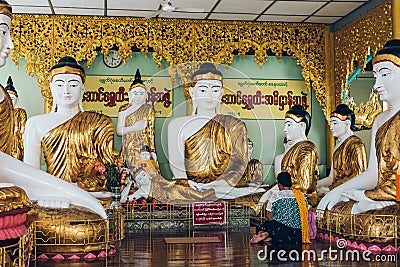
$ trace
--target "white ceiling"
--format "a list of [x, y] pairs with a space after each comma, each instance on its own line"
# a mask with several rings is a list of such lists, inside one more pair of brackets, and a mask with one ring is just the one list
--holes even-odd
[[[317, 23], [332, 24], [368, 2], [368, 0], [310, 0], [306, 1], [286, 0], [271, 1], [263, 0], [171, 0], [173, 6], [184, 9], [193, 8], [204, 10], [201, 12], [187, 12], [179, 10], [172, 12], [163, 12], [157, 17], [166, 18], [204, 19], [223, 20], [264, 21]], [[160, 0], [7, 0], [13, 7], [13, 13], [44, 14], [71, 15], [125, 16], [138, 17], [151, 17], [160, 7]]]

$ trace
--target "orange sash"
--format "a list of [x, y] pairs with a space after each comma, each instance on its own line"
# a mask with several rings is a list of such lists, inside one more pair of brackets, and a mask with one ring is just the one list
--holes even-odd
[[296, 189], [292, 189], [293, 192], [300, 211], [300, 215], [302, 234], [302, 242], [305, 243], [310, 243], [310, 234], [308, 220], [308, 213], [307, 204], [305, 200], [304, 196], [301, 191]]

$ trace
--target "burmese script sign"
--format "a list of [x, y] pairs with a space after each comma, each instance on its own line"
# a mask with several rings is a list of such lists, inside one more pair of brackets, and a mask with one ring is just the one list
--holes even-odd
[[224, 79], [224, 94], [222, 98], [223, 105], [220, 111], [224, 114], [228, 114], [243, 119], [284, 119], [285, 113], [288, 110], [294, 105], [298, 104], [301, 105], [311, 114], [311, 95], [304, 80], [261, 80], [239, 79]]
[[193, 225], [197, 225], [226, 224], [226, 209], [225, 202], [206, 202], [202, 203], [194, 203], [193, 206]]
[[[90, 110], [105, 114], [111, 117], [117, 117], [120, 106], [129, 102], [128, 92], [130, 85], [135, 78], [131, 76], [88, 76], [86, 78], [86, 87], [83, 99], [83, 105], [85, 110]], [[155, 109], [155, 117], [168, 117], [172, 112], [172, 82], [170, 77], [156, 77], [142, 77], [142, 79], [147, 88], [147, 103], [152, 104]]]

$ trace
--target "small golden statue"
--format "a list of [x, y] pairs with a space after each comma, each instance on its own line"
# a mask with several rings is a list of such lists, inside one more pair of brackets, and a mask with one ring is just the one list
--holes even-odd
[[17, 106], [19, 99], [18, 94], [14, 86], [13, 87], [13, 82], [11, 76], [8, 76], [7, 84], [5, 88], [11, 99], [14, 108], [13, 111], [14, 130], [13, 133], [13, 143], [11, 155], [16, 158], [22, 161], [23, 159], [23, 136], [27, 119], [27, 115], [26, 110]]

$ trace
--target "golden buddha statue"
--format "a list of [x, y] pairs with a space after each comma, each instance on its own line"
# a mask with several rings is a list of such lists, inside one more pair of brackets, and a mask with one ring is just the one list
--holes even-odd
[[392, 220], [397, 220], [394, 216], [398, 216], [400, 207], [395, 201], [400, 199], [396, 192], [396, 179], [399, 175], [400, 165], [400, 145], [398, 131], [400, 124], [400, 40], [391, 40], [385, 44], [384, 48], [378, 51], [373, 59], [373, 71], [376, 79], [374, 87], [381, 99], [389, 104], [390, 108], [377, 116], [372, 129], [372, 139], [369, 163], [366, 170], [357, 176], [331, 190], [320, 202], [318, 208], [323, 211], [327, 209], [331, 213], [338, 218], [342, 225], [339, 230], [345, 229], [336, 233], [365, 241], [384, 242], [392, 240], [399, 234]]
[[[318, 152], [315, 144], [307, 139], [308, 132], [311, 126], [311, 116], [301, 105], [295, 105], [285, 113], [285, 125], [284, 130], [286, 138], [285, 153], [275, 156], [275, 173], [276, 175], [281, 172], [287, 172], [292, 176], [293, 188], [300, 190], [307, 198], [309, 206], [316, 207], [318, 202], [318, 196], [316, 190], [316, 185], [319, 178], [318, 159]], [[267, 200], [268, 201], [272, 194], [278, 190], [277, 185], [275, 185], [262, 196], [258, 208], [259, 210]]]
[[317, 186], [317, 190], [320, 195], [323, 195], [330, 190], [346, 182], [365, 171], [367, 167], [367, 160], [365, 144], [362, 139], [354, 135], [353, 130], [355, 126], [355, 114], [346, 104], [339, 104], [331, 114], [330, 121], [330, 128], [334, 137], [336, 137], [338, 141], [335, 147], [329, 176], [318, 181]]
[[113, 162], [113, 123], [109, 117], [99, 113], [83, 111], [82, 100], [85, 78], [84, 69], [71, 57], [63, 57], [50, 71], [50, 86], [53, 98], [53, 105], [51, 113], [34, 116], [28, 119], [26, 126], [24, 138], [24, 162], [40, 169], [40, 158], [42, 147], [47, 167], [47, 172], [68, 182], [77, 183], [79, 187], [90, 192], [106, 192], [104, 176], [99, 176], [90, 163], [98, 162], [105, 164]]
[[13, 143], [11, 155], [16, 158], [22, 161], [23, 159], [23, 134], [25, 129], [25, 125], [27, 120], [27, 115], [26, 110], [17, 106], [19, 98], [18, 99], [18, 94], [14, 86], [13, 87], [13, 82], [11, 76], [8, 76], [7, 84], [5, 88], [11, 99], [14, 108], [13, 111], [14, 130], [13, 133]]
[[125, 162], [130, 166], [134, 166], [140, 159], [141, 148], [145, 146], [149, 147], [151, 156], [156, 163], [157, 159], [155, 151], [154, 134], [154, 124], [155, 118], [154, 107], [151, 105], [146, 103], [147, 94], [146, 87], [141, 79], [141, 75], [138, 68], [135, 75], [135, 79], [130, 86], [128, 94], [129, 98], [129, 103], [121, 107], [118, 115], [117, 128], [117, 134], [123, 137], [123, 143], [121, 155]]
[[252, 142], [249, 137], [247, 140], [248, 144], [248, 163], [245, 171], [242, 177], [242, 178], [236, 186], [237, 187], [245, 187], [249, 185], [250, 184], [257, 185], [261, 185], [263, 182], [263, 168], [262, 164], [259, 160], [252, 158], [253, 146], [253, 142]]
[[239, 119], [232, 116], [219, 114], [220, 101], [223, 94], [223, 77], [221, 72], [217, 70], [212, 63], [203, 63], [199, 69], [192, 75], [193, 86], [188, 89], [192, 100], [193, 108], [192, 115], [173, 118], [168, 126], [168, 149], [170, 168], [175, 180], [186, 181], [193, 189], [201, 191], [210, 189], [214, 189], [217, 197], [225, 199], [233, 199], [265, 190], [256, 186], [237, 187], [245, 172], [248, 160], [247, 149], [247, 132], [245, 124]]

